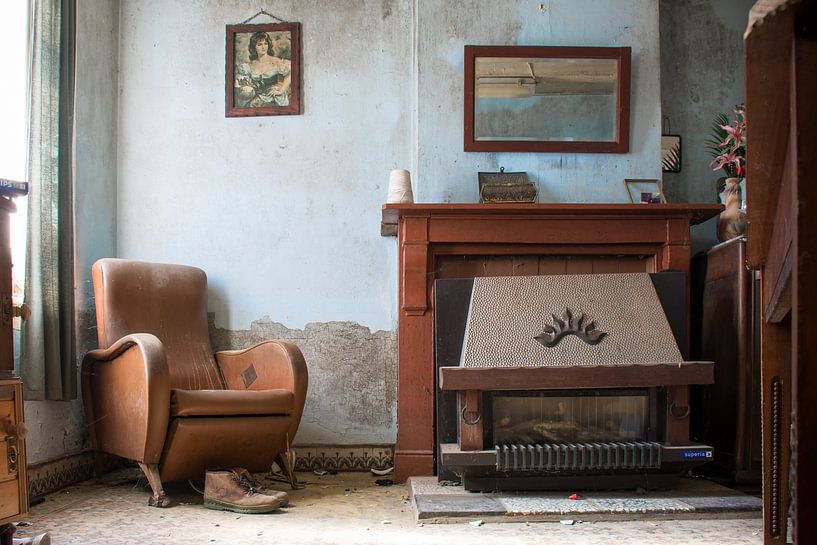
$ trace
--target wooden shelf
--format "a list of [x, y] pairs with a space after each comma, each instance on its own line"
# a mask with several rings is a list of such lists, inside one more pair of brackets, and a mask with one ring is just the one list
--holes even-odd
[[508, 368], [500, 367], [490, 368], [440, 367], [439, 385], [442, 390], [521, 390], [643, 387], [671, 386], [695, 384], [712, 384], [714, 380], [714, 362], [682, 362], [675, 364], [653, 364], [602, 366], [550, 366], [519, 368]]
[[414, 203], [412, 204], [383, 204], [382, 208], [381, 235], [386, 236], [396, 236], [399, 219], [404, 216], [435, 216], [439, 217], [488, 216], [494, 217], [509, 216], [518, 217], [535, 216], [580, 217], [593, 216], [607, 218], [611, 217], [676, 218], [687, 219], [692, 226], [714, 217], [724, 209], [721, 204], [656, 204], [580, 203], [529, 203], [507, 204], [451, 203]]

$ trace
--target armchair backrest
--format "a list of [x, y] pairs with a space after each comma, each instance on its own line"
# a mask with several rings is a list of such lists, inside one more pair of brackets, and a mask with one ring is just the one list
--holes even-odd
[[93, 277], [99, 348], [106, 348], [125, 335], [136, 333], [151, 333], [164, 343], [172, 388], [191, 389], [224, 389], [223, 380], [214, 359], [209, 338], [207, 314], [207, 281], [205, 272], [195, 267], [107, 258], [96, 261], [93, 267]]

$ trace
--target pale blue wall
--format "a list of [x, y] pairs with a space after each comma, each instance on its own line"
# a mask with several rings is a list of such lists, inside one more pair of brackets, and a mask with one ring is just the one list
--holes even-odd
[[[210, 286], [210, 306], [219, 328], [247, 330], [264, 317], [291, 330], [335, 332], [329, 322], [343, 321], [390, 333], [384, 340], [354, 341], [326, 338], [338, 351], [307, 345], [315, 372], [298, 441], [333, 443], [393, 442], [396, 383], [392, 364], [397, 311], [397, 240], [379, 236], [380, 208], [386, 197], [390, 169], [410, 168], [418, 202], [477, 202], [477, 170], [527, 170], [538, 184], [543, 201], [624, 202], [622, 179], [659, 177], [659, 88], [658, 8], [655, 0], [562, 0], [545, 2], [545, 14], [531, 1], [338, 0], [330, 4], [284, 0], [266, 8], [278, 17], [301, 22], [303, 37], [303, 116], [224, 118], [224, 56], [225, 24], [241, 22], [259, 9], [255, 4], [233, 0], [212, 1], [122, 0], [120, 13], [117, 232], [117, 252], [120, 257], [191, 264], [207, 270]], [[529, 44], [633, 47], [630, 154], [487, 154], [462, 152], [463, 45], [467, 44]], [[368, 383], [366, 377], [385, 376], [357, 407], [348, 406], [344, 385]], [[384, 343], [382, 351], [364, 352], [372, 344]]]
[[[507, 1], [503, 2], [418, 0], [417, 40], [417, 92], [416, 195], [423, 202], [474, 202], [478, 200], [476, 173], [480, 171], [498, 171], [501, 165], [509, 171], [526, 171], [538, 185], [540, 202], [628, 202], [622, 182], [624, 178], [660, 178], [660, 102], [658, 24], [658, 6], [655, 0], [618, 0], [606, 2], [595, 0]], [[463, 49], [464, 45], [543, 45], [632, 47], [630, 154], [567, 154], [463, 153]]]
[[[308, 323], [350, 319], [376, 330], [393, 329], [396, 258], [393, 241], [379, 236], [380, 206], [385, 200], [390, 169], [407, 166], [410, 156], [410, 113], [411, 3], [404, 1], [339, 1], [328, 4], [288, 0], [267, 7], [277, 17], [302, 23], [303, 115], [225, 118], [225, 25], [241, 22], [259, 9], [258, 3], [221, 0], [209, 2], [156, 0], [122, 1], [121, 22], [117, 249], [121, 257], [192, 264], [208, 271], [211, 306], [218, 326], [241, 330], [265, 315], [290, 327], [302, 328]], [[272, 22], [262, 15], [254, 23]]]
[[[422, 0], [337, 1], [332, 8], [295, 1], [277, 2], [273, 12], [303, 24], [304, 114], [296, 117], [224, 118], [224, 24], [240, 21], [256, 9], [252, 4], [229, 1], [198, 3], [146, 0], [123, 2], [121, 16], [118, 245], [122, 257], [192, 263], [208, 271], [218, 326], [247, 329], [251, 321], [265, 316], [300, 329], [307, 323], [349, 319], [377, 330], [396, 328], [396, 257], [393, 240], [379, 237], [380, 205], [385, 200], [388, 171], [396, 167], [412, 168], [417, 201], [477, 201], [477, 170], [526, 170], [539, 185], [543, 201], [625, 202], [622, 179], [659, 177], [658, 3], [650, 0], [585, 1], [547, 1], [544, 15], [535, 1], [502, 2]], [[462, 152], [462, 47], [468, 43], [630, 46], [633, 50], [631, 152], [627, 154], [491, 154]]]

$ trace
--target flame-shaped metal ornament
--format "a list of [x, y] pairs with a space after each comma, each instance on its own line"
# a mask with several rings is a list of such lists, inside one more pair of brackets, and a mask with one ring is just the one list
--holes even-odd
[[556, 317], [556, 315], [552, 313], [553, 325], [545, 324], [543, 332], [533, 338], [546, 347], [554, 347], [565, 337], [572, 334], [578, 337], [589, 345], [595, 345], [599, 343], [607, 333], [597, 329], [594, 320], [583, 326], [585, 315], [580, 311], [575, 317], [570, 310], [566, 308], [561, 318]]

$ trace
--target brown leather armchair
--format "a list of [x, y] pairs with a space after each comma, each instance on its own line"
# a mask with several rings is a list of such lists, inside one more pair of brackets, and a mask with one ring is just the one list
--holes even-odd
[[170, 504], [161, 482], [203, 477], [206, 468], [238, 466], [254, 471], [267, 471], [275, 461], [287, 475], [293, 488], [296, 483], [287, 454], [303, 413], [308, 380], [307, 368], [300, 349], [288, 342], [269, 340], [244, 350], [224, 351], [213, 354], [209, 340], [207, 314], [207, 282], [205, 272], [193, 267], [115, 259], [101, 259], [93, 265], [93, 275], [99, 347], [86, 355], [81, 368], [84, 406], [94, 449], [137, 461], [152, 487], [151, 505], [164, 506]]

